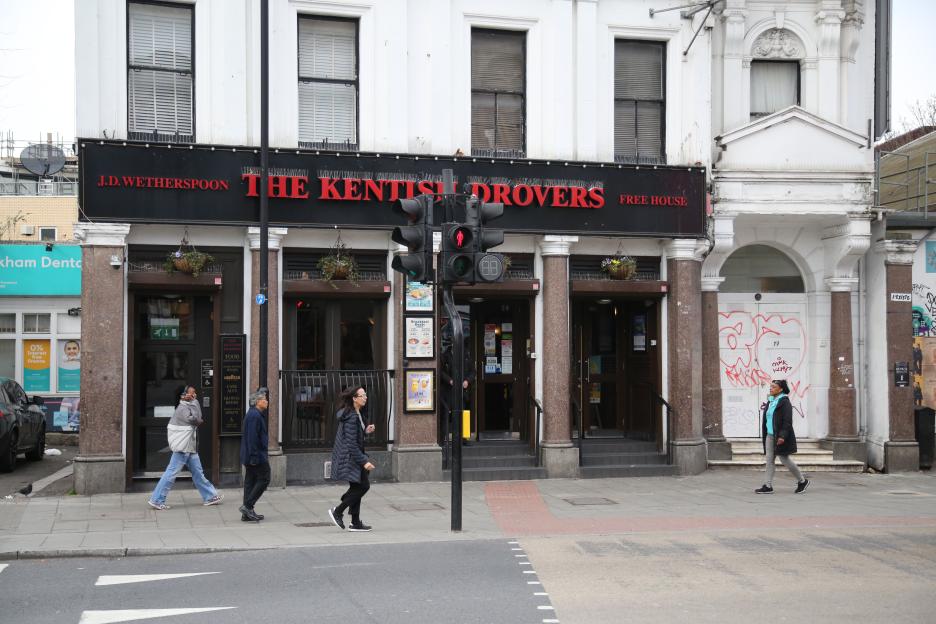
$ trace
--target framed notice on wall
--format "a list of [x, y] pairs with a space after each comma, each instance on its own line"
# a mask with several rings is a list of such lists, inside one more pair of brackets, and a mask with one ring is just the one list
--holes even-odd
[[220, 365], [221, 385], [221, 432], [227, 434], [235, 434], [241, 432], [241, 424], [245, 411], [245, 334], [237, 335], [222, 335], [220, 347], [221, 361]]
[[430, 316], [423, 317], [405, 317], [405, 358], [432, 358], [434, 351], [434, 337], [433, 333], [434, 325], [434, 319]]
[[643, 313], [638, 313], [633, 315], [632, 337], [633, 335], [633, 351], [638, 352], [646, 351], [646, 332], [647, 316]]
[[433, 286], [429, 284], [425, 284], [421, 282], [406, 280], [405, 305], [405, 312], [433, 312]]
[[413, 412], [421, 412], [434, 411], [434, 379], [435, 371], [427, 369], [422, 370], [408, 369], [404, 371], [405, 399], [404, 411]]

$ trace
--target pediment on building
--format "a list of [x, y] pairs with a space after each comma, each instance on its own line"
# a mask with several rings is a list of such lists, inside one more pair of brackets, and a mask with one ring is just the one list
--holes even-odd
[[742, 170], [868, 172], [873, 166], [873, 152], [867, 146], [867, 138], [845, 127], [821, 118], [797, 106], [791, 106], [726, 133], [716, 138], [716, 144], [722, 151], [715, 164], [715, 169]]

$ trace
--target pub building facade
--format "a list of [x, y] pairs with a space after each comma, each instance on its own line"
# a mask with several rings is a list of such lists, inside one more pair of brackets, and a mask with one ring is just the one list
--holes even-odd
[[[490, 225], [506, 231], [501, 251], [512, 261], [504, 283], [455, 288], [466, 337], [471, 478], [694, 474], [731, 452], [729, 438], [757, 438], [749, 423], [774, 368], [736, 364], [778, 355], [776, 377], [796, 366], [809, 435], [861, 455], [864, 354], [847, 319], [866, 319], [857, 268], [870, 244], [872, 162], [865, 147], [874, 81], [875, 8], [863, 2], [769, 4], [731, 0], [708, 15], [677, 11], [678, 0], [647, 3], [551, 0], [457, 2], [270, 0], [270, 106], [269, 377], [257, 379], [259, 260], [259, 2], [92, 0], [76, 18], [78, 148], [81, 157], [82, 325], [83, 348], [81, 445], [75, 472], [79, 494], [142, 487], [166, 465], [164, 426], [178, 384], [196, 384], [209, 425], [199, 438], [203, 462], [221, 485], [239, 482], [240, 421], [250, 389], [271, 387], [270, 450], [275, 484], [323, 481], [338, 390], [351, 382], [367, 386], [376, 434], [370, 442], [379, 479], [441, 480], [447, 465], [448, 426], [440, 414], [439, 354], [452, 340], [436, 288], [409, 283], [388, 267], [402, 248], [390, 240], [394, 199], [440, 191], [443, 168], [481, 199], [505, 203], [504, 216]], [[749, 339], [771, 304], [784, 319], [780, 352], [761, 354]], [[177, 270], [168, 255], [193, 249], [213, 256], [196, 276]], [[621, 255], [636, 260], [630, 280], [602, 271], [602, 261]], [[356, 272], [329, 278], [338, 249], [354, 255]], [[737, 312], [751, 322], [719, 323]]]

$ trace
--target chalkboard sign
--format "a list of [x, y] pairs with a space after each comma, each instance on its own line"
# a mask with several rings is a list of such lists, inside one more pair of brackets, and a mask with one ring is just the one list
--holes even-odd
[[221, 433], [240, 433], [242, 420], [245, 412], [245, 334], [238, 335], [224, 335], [220, 336], [221, 344]]
[[904, 361], [902, 362], [895, 362], [894, 375], [894, 382], [896, 387], [908, 387], [910, 383], [909, 362]]

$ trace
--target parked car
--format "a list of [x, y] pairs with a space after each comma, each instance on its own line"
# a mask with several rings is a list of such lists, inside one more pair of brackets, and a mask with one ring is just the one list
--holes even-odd
[[11, 472], [15, 467], [18, 455], [23, 452], [28, 460], [41, 460], [44, 456], [46, 427], [45, 418], [42, 408], [44, 402], [41, 397], [35, 396], [30, 399], [19, 383], [12, 379], [0, 377], [0, 472]]

